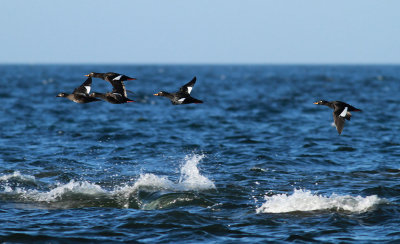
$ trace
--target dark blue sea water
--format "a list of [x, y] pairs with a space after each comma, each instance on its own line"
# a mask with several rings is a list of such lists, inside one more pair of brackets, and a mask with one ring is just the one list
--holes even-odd
[[[0, 134], [0, 240], [12, 242], [147, 242], [151, 243], [240, 242], [367, 242], [400, 242], [400, 66], [139, 66], [61, 65], [1, 65], [0, 70]], [[115, 105], [104, 102], [78, 104], [55, 96], [60, 92], [70, 92], [85, 80], [84, 74], [91, 72], [119, 72], [139, 79], [127, 82], [125, 87], [135, 93], [129, 95], [136, 103]], [[320, 99], [345, 101], [362, 110], [354, 113], [340, 136], [332, 125], [333, 120], [331, 108], [312, 104]], [[173, 106], [166, 98], [151, 96], [160, 90], [175, 91], [194, 76], [198, 78], [192, 93], [193, 97], [203, 100], [204, 104]], [[103, 92], [110, 90], [110, 85], [103, 80], [93, 79], [92, 91]]]

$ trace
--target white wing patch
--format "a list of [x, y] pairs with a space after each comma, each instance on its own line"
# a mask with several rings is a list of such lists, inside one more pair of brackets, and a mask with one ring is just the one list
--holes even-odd
[[123, 75], [120, 75], [116, 77], [112, 80], [120, 80], [122, 76]]
[[189, 86], [187, 88], [188, 93], [190, 94], [192, 90], [193, 87]]
[[186, 99], [186, 98], [182, 98], [177, 101], [182, 102]]
[[89, 93], [90, 93], [91, 87], [92, 86], [83, 86], [86, 88], [86, 92]]
[[349, 107], [345, 107], [345, 108], [341, 114], [340, 113], [340, 117], [346, 117], [347, 112], [348, 108]]

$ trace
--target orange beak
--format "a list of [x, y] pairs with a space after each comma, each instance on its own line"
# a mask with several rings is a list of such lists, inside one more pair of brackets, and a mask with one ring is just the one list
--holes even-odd
[[159, 96], [157, 92], [156, 94], [152, 94], [155, 96]]
[[318, 102], [314, 102], [313, 104], [318, 104]]
[[89, 75], [85, 75], [83, 76], [89, 77]]

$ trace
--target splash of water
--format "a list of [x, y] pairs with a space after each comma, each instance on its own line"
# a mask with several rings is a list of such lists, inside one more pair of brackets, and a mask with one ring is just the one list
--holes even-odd
[[184, 189], [193, 190], [198, 190], [215, 189], [215, 186], [213, 182], [204, 176], [200, 174], [199, 170], [197, 166], [200, 161], [206, 156], [203, 155], [194, 155], [190, 156], [186, 156], [185, 159], [185, 163], [181, 168], [181, 174], [179, 182]]
[[[56, 202], [68, 200], [72, 194], [81, 194], [87, 197], [104, 197], [110, 199], [114, 199], [120, 203], [123, 207], [129, 207], [129, 203], [132, 193], [136, 192], [141, 189], [148, 189], [151, 191], [165, 190], [174, 192], [179, 191], [186, 191], [201, 190], [216, 189], [213, 182], [201, 174], [197, 166], [200, 161], [204, 158], [204, 155], [192, 155], [186, 157], [181, 169], [180, 181], [176, 182], [172, 181], [166, 176], [159, 176], [151, 173], [141, 174], [133, 185], [120, 186], [116, 186], [111, 190], [104, 189], [98, 184], [85, 181], [76, 181], [72, 180], [66, 184], [58, 183], [48, 191], [43, 191], [35, 189], [26, 189], [22, 187], [12, 187], [5, 184], [3, 193], [18, 195], [20, 200], [24, 201], [43, 202]], [[0, 176], [0, 181], [21, 180], [27, 180], [35, 182], [35, 176], [23, 175], [17, 171], [11, 174]]]
[[184, 162], [180, 170], [180, 178], [178, 182], [174, 182], [169, 179], [165, 176], [160, 176], [149, 173], [141, 174], [138, 179], [133, 186], [127, 186], [123, 187], [118, 190], [120, 192], [130, 193], [137, 190], [141, 188], [154, 188], [164, 190], [175, 191], [179, 191], [208, 190], [216, 188], [213, 182], [206, 177], [202, 175], [197, 167], [199, 162], [204, 158], [204, 155], [195, 155], [185, 156]]
[[266, 196], [265, 198], [266, 202], [256, 209], [256, 213], [284, 213], [298, 211], [332, 210], [341, 211], [359, 212], [358, 213], [369, 211], [374, 206], [383, 202], [383, 200], [374, 195], [365, 197], [357, 196], [355, 197], [347, 195], [343, 196], [332, 194], [330, 197], [314, 194], [307, 190], [295, 189], [293, 195], [280, 194], [272, 196]]

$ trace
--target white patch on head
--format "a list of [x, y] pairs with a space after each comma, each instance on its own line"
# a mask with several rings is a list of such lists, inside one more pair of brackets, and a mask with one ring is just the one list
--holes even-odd
[[340, 115], [340, 117], [346, 117], [347, 112], [348, 108], [349, 107], [345, 107], [345, 108]]
[[177, 101], [182, 102], [186, 99], [186, 98], [182, 98]]
[[193, 87], [188, 86], [187, 88], [189, 95], [191, 92]]
[[116, 77], [112, 80], [120, 80], [122, 76], [123, 75], [120, 75]]
[[89, 93], [90, 93], [91, 87], [92, 86], [83, 86], [86, 88], [86, 92]]

